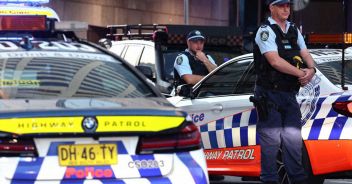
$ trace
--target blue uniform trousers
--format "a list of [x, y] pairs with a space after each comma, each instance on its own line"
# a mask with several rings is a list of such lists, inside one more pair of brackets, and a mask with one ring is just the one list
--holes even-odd
[[257, 133], [259, 138], [259, 142], [261, 146], [261, 173], [260, 177], [262, 181], [278, 181], [279, 177], [277, 173], [277, 154], [281, 145], [283, 155], [282, 155], [286, 170], [289, 176], [291, 181], [298, 181], [305, 180], [307, 177], [302, 166], [302, 145], [303, 143], [301, 133], [301, 129], [302, 125], [301, 120], [301, 114], [299, 106], [296, 99], [296, 92], [287, 92], [268, 90], [256, 85], [255, 92], [255, 96], [264, 96], [273, 104], [268, 107], [268, 117], [266, 121], [259, 120], [257, 124]]

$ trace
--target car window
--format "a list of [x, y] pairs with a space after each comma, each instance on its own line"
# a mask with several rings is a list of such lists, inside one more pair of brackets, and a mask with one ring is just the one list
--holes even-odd
[[[342, 64], [341, 66], [341, 61], [337, 61], [335, 62], [323, 62], [319, 64], [317, 64], [317, 68], [330, 80], [333, 84], [337, 85], [341, 84], [341, 71]], [[352, 85], [352, 60], [346, 60], [345, 63], [346, 63], [345, 68], [345, 84], [350, 85]]]
[[149, 46], [145, 46], [145, 47], [142, 54], [139, 65], [144, 66], [149, 66], [152, 70], [154, 74], [155, 72], [155, 52], [154, 48]]
[[[34, 55], [29, 54], [18, 57], [0, 58], [0, 70], [1, 90], [5, 93], [8, 98], [29, 98], [34, 99], [78, 97], [87, 98], [120, 97], [138, 97], [155, 96], [150, 87], [140, 79], [121, 62], [107, 55], [100, 54], [70, 53], [62, 53], [46, 52], [40, 52], [40, 54]], [[16, 52], [13, 52], [12, 56], [16, 56]]]
[[135, 66], [137, 66], [141, 57], [142, 52], [144, 47], [143, 45], [129, 45], [126, 52], [124, 56], [124, 59], [132, 65]]
[[164, 75], [164, 80], [169, 81], [173, 80], [174, 63], [176, 58], [180, 53], [179, 51], [168, 51], [163, 53], [163, 61], [164, 61], [163, 65], [164, 71], [163, 69]]
[[120, 56], [122, 56], [122, 53], [125, 47], [125, 45], [119, 44], [115, 44], [117, 45], [113, 45], [110, 49], [110, 51]]
[[[245, 62], [241, 61], [239, 62], [234, 62], [223, 67], [211, 75], [209, 78], [205, 80], [197, 90], [197, 96], [200, 97], [219, 95], [224, 95], [235, 94], [236, 90], [235, 92], [236, 87], [239, 87], [245, 85], [238, 82], [245, 80], [243, 79], [251, 79], [251, 77], [245, 77], [242, 79], [243, 75], [245, 74], [247, 69], [250, 62]], [[240, 89], [239, 92], [243, 92]]]
[[229, 60], [238, 56], [239, 56], [239, 54], [235, 52], [227, 52], [217, 51], [209, 50], [205, 50], [205, 53], [209, 54], [214, 60], [219, 67], [222, 63], [229, 61]]
[[244, 74], [238, 82], [235, 88], [234, 93], [235, 94], [253, 94], [254, 90], [255, 82], [256, 78], [256, 74], [254, 68], [254, 62], [252, 62], [248, 67]]

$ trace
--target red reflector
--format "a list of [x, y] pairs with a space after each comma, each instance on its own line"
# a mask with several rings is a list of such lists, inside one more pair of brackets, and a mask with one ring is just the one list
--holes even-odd
[[346, 116], [352, 117], [352, 101], [348, 101], [344, 102], [336, 102], [332, 104], [334, 105], [332, 105], [334, 110], [339, 113]]
[[5, 31], [33, 31], [46, 30], [46, 16], [1, 16], [0, 19], [0, 30]]
[[28, 140], [10, 139], [4, 139], [0, 141], [0, 155], [7, 156], [35, 156], [36, 154], [36, 149], [33, 141], [32, 140]]
[[164, 135], [159, 135], [151, 137], [143, 137], [141, 140], [139, 148], [140, 153], [144, 153], [165, 152], [180, 151], [185, 150], [189, 150], [200, 149], [201, 145], [201, 136], [199, 132], [197, 127], [192, 123], [190, 123], [181, 130], [180, 132], [172, 134]]

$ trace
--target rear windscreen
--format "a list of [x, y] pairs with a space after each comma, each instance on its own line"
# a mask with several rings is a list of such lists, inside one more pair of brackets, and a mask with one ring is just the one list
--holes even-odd
[[[318, 64], [317, 63], [317, 68], [334, 84], [336, 85], [341, 84], [341, 78], [342, 66], [341, 61], [335, 61], [333, 62], [326, 62]], [[346, 60], [345, 63], [345, 75], [344, 80], [345, 78], [345, 84], [350, 85], [352, 85], [352, 60]]]
[[3, 98], [20, 98], [43, 99], [63, 97], [90, 98], [115, 97], [139, 97], [156, 96], [144, 81], [139, 78], [121, 62], [105, 54], [90, 53], [70, 52], [31, 51], [23, 51], [21, 52], [4, 52], [0, 53], [0, 93]]

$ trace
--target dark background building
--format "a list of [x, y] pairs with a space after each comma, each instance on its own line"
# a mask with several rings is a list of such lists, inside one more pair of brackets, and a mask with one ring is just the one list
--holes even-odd
[[[293, 6], [290, 19], [296, 23], [298, 27], [301, 27], [304, 33], [314, 32], [319, 33], [340, 33], [345, 31], [352, 32], [352, 0], [297, 0], [297, 4]], [[230, 18], [229, 25], [236, 25], [242, 27], [246, 31], [252, 31], [266, 18], [267, 8], [265, 4], [265, 0], [231, 0], [230, 12], [235, 16]], [[296, 7], [298, 4], [302, 7]]]
[[[71, 20], [86, 22], [90, 25], [105, 27], [112, 24], [150, 24], [154, 23], [161, 24], [185, 24], [185, 4], [187, 1], [188, 7], [188, 23], [194, 25], [229, 26], [233, 26], [241, 29], [244, 33], [253, 32], [266, 16], [266, 11], [265, 0], [169, 0], [52, 0], [49, 5], [56, 10], [63, 21], [73, 21]], [[300, 2], [305, 8], [297, 11], [297, 7], [292, 8], [291, 20], [295, 22], [297, 26], [302, 28], [303, 33], [308, 33], [312, 32], [319, 33], [341, 33], [345, 31], [352, 32], [352, 0], [295, 0]]]

